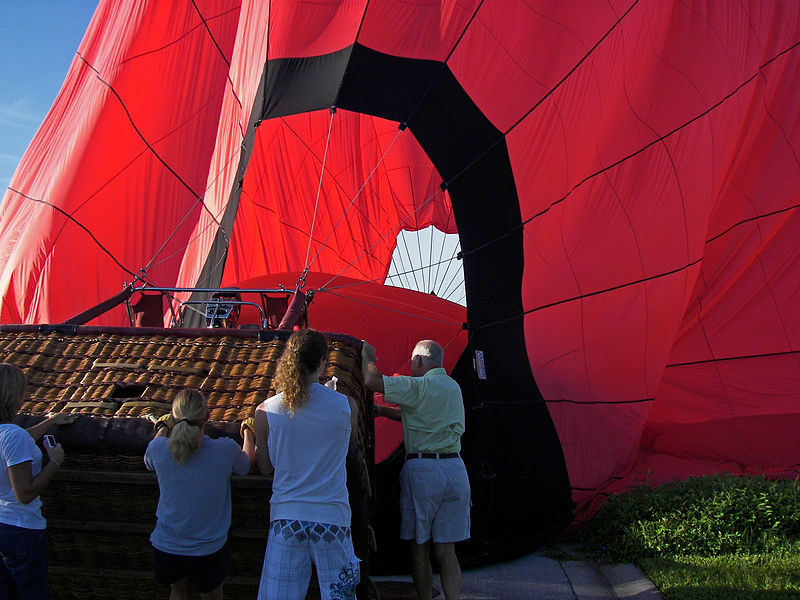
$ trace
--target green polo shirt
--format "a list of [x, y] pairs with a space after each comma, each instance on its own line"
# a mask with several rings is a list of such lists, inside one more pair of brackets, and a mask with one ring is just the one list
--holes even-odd
[[402, 427], [406, 452], [460, 452], [461, 448], [460, 440], [465, 428], [465, 414], [462, 396], [459, 386], [447, 373], [444, 368], [434, 368], [421, 377], [401, 376], [383, 376], [385, 401], [400, 406], [402, 413]]

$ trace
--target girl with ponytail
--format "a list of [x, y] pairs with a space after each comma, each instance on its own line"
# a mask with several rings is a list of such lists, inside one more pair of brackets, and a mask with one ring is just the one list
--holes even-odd
[[174, 425], [170, 433], [168, 446], [172, 456], [177, 463], [183, 465], [192, 453], [199, 449], [201, 441], [200, 431], [207, 420], [206, 400], [198, 390], [186, 389], [179, 392], [173, 401], [172, 410]]
[[156, 421], [156, 435], [147, 448], [144, 459], [147, 468], [155, 472], [158, 479], [160, 494], [156, 515], [157, 524], [150, 538], [154, 553], [154, 575], [157, 582], [171, 587], [170, 600], [190, 599], [192, 588], [200, 592], [200, 598], [217, 600], [223, 597], [223, 583], [228, 571], [229, 553], [227, 538], [231, 520], [231, 501], [230, 480], [231, 474], [246, 475], [249, 471], [256, 451], [252, 431], [245, 429], [243, 448], [230, 438], [213, 439], [205, 435], [208, 412], [205, 396], [197, 390], [185, 389], [178, 393], [173, 401], [171, 414]]
[[350, 529], [351, 515], [346, 484], [345, 462], [352, 430], [356, 432], [358, 409], [351, 399], [335, 390], [335, 379], [322, 386], [319, 381], [326, 364], [328, 351], [326, 337], [318, 331], [307, 329], [292, 333], [278, 362], [274, 383], [278, 394], [267, 399], [257, 408], [254, 421], [256, 440], [256, 463], [263, 474], [274, 472], [270, 508], [270, 528], [258, 596], [259, 600], [283, 598], [304, 598], [309, 584], [312, 563], [315, 565], [322, 599], [355, 599], [355, 589], [360, 580], [359, 560], [354, 553]]

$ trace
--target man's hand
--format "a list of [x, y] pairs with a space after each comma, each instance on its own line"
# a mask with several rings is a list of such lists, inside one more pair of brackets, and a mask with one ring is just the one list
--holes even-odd
[[376, 351], [374, 347], [365, 340], [362, 340], [362, 361], [378, 362], [377, 361]]
[[383, 393], [384, 389], [382, 375], [376, 364], [377, 359], [376, 355], [376, 351], [374, 347], [364, 340], [362, 340], [362, 370], [365, 387], [372, 392], [376, 392]]

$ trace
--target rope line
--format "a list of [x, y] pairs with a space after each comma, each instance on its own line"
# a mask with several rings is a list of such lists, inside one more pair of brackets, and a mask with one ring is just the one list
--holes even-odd
[[714, 363], [743, 360], [765, 358], [780, 356], [795, 356], [800, 354], [800, 351], [794, 350], [788, 350], [790, 351], [785, 351], [747, 355], [714, 358], [678, 363], [665, 364], [665, 368], [672, 368]]
[[188, 184], [158, 153], [147, 140], [136, 125], [127, 107], [115, 89], [106, 81], [101, 77], [99, 72], [79, 53], [77, 53], [78, 57], [91, 69], [96, 73], [97, 79], [107, 87], [118, 100], [130, 123], [135, 132], [157, 160], [171, 173], [202, 206], [216, 222], [216, 219], [211, 211], [205, 204], [201, 196], [196, 193]]
[[[363, 183], [352, 199], [339, 219], [323, 242], [323, 246], [326, 246], [328, 241], [342, 223], [352, 207], [365, 188], [367, 184], [378, 169], [399, 137], [403, 130], [398, 127], [398, 131], [393, 139]], [[324, 248], [320, 247], [307, 266], [310, 267], [314, 263]]]
[[192, 4], [194, 7], [200, 19], [208, 34], [218, 51], [223, 60], [226, 64], [229, 69], [231, 65], [218, 43], [211, 31], [206, 20], [200, 10], [195, 1], [196, 0], [191, 0]]
[[405, 261], [404, 261], [402, 252], [398, 243], [396, 246], [396, 258], [398, 259], [399, 265], [394, 261], [391, 262], [389, 266], [389, 270], [394, 269], [395, 273], [387, 273], [387, 279], [392, 279], [396, 278], [398, 281], [398, 287], [404, 287], [411, 290], [411, 284], [406, 271]]
[[[314, 158], [318, 158], [306, 141], [283, 117], [280, 120], [283, 127], [284, 127], [296, 138], [298, 142], [302, 144]], [[349, 197], [349, 194], [343, 185], [334, 174], [328, 172], [328, 176], [334, 183], [338, 189], [342, 191], [343, 196]], [[371, 220], [365, 220], [366, 224], [377, 234], [381, 233]], [[295, 228], [299, 231], [302, 231], [298, 228]], [[305, 236], [308, 233], [303, 232]]]
[[[158, 53], [180, 42], [201, 26], [202, 25], [196, 25], [184, 31], [181, 35], [162, 45], [162, 46], [144, 51], [128, 56], [120, 61], [119, 65], [124, 65], [127, 63], [149, 55]], [[209, 18], [208, 20], [216, 20], [238, 10], [238, 8], [230, 8]]]
[[[447, 238], [447, 234], [443, 232], [442, 244], [439, 255], [438, 260], [441, 261], [443, 256]], [[443, 281], [439, 279], [440, 268], [440, 264], [437, 264], [436, 275], [435, 273], [434, 280], [437, 281]], [[446, 229], [450, 224], [450, 220], [453, 216], [452, 209], [448, 216], [448, 220], [446, 224]], [[460, 241], [456, 246], [456, 248], [460, 248]]]
[[[319, 291], [338, 289], [344, 289], [350, 287], [372, 283], [382, 283], [384, 279], [378, 278], [371, 279], [367, 279], [349, 283], [333, 286], [325, 286], [320, 288]], [[417, 271], [428, 267], [427, 265], [422, 267], [416, 267], [403, 271], [392, 274], [391, 277], [397, 277], [411, 273], [416, 270]], [[453, 259], [446, 259], [441, 262], [447, 262]], [[430, 266], [435, 266], [435, 264]]]
[[[218, 43], [215, 37], [211, 31], [206, 19], [201, 12], [195, 1], [196, 0], [191, 0], [192, 3], [200, 19], [208, 34], [223, 60], [228, 68], [228, 71], [226, 77], [230, 84], [233, 95], [241, 110], [242, 106], [242, 103], [236, 92], [233, 82], [230, 75], [230, 63]], [[239, 123], [239, 131], [244, 137], [244, 133], [241, 128], [241, 123]]]
[[[437, 295], [447, 298], [458, 289], [458, 285], [463, 282], [463, 268], [457, 265], [447, 285], [441, 285], [437, 291]], [[455, 260], [460, 248], [460, 245], [455, 245], [451, 258], [447, 260], [447, 266], [444, 274], [442, 278], [442, 284], [443, 284], [452, 264], [458, 264], [459, 261], [453, 262]], [[451, 286], [455, 281], [456, 287], [451, 290]], [[458, 278], [460, 274], [462, 277]]]
[[126, 267], [96, 238], [90, 230], [71, 215], [62, 209], [51, 203], [45, 200], [32, 197], [24, 193], [9, 186], [8, 189], [28, 200], [45, 205], [51, 208], [62, 215], [88, 234], [97, 246], [110, 257], [113, 262], [121, 269], [136, 279], [138, 278], [137, 274]]
[[402, 225], [434, 199], [439, 193], [443, 193], [441, 188], [432, 194], [411, 213], [399, 222], [397, 226], [386, 233], [377, 241], [365, 251], [336, 274], [322, 286], [323, 288], [328, 286], [332, 282], [350, 268], [354, 266], [362, 258], [370, 252], [380, 243], [386, 239], [391, 234], [395, 233], [400, 230]]
[[[405, 270], [397, 270], [387, 275], [388, 279], [396, 278], [401, 283], [397, 287], [402, 287], [405, 282], [405, 289], [412, 289], [411, 282], [407, 277], [410, 273], [412, 276], [415, 272], [433, 268], [442, 264], [447, 264], [448, 266], [444, 273], [445, 277], [449, 271], [449, 267], [456, 259], [458, 247], [456, 246], [451, 257], [431, 264], [418, 267], [405, 268], [402, 258], [402, 253], [398, 253], [397, 257]], [[340, 289], [373, 283], [382, 283], [384, 279], [378, 278], [372, 278], [333, 286], [327, 286], [320, 287], [318, 291], [322, 292], [330, 290]], [[449, 294], [443, 294], [439, 291], [435, 291], [434, 295], [441, 298], [448, 299]], [[450, 284], [458, 275], [458, 268], [451, 277]], [[461, 298], [462, 301], [466, 296], [466, 293]], [[404, 283], [403, 279], [404, 275], [406, 278]]]
[[309, 259], [312, 241], [314, 232], [317, 213], [325, 169], [332, 129], [333, 120], [336, 110], [333, 106], [330, 110], [330, 115], [329, 124], [320, 173], [318, 188], [314, 208], [306, 255], [304, 263], [304, 272], [307, 273], [309, 266]]
[[[227, 233], [221, 225], [216, 219], [208, 223], [193, 237], [183, 246], [161, 261], [154, 262], [159, 253], [161, 252], [169, 241], [177, 232], [183, 223], [193, 211], [194, 207], [188, 210], [184, 216], [168, 237], [143, 269], [146, 271], [154, 266], [160, 265], [186, 249], [206, 231], [210, 227], [212, 223], [217, 223], [221, 232], [226, 242], [229, 243], [230, 239]], [[248, 142], [250, 137], [255, 135], [258, 127], [253, 127], [247, 134], [239, 145], [232, 151], [223, 165], [218, 171], [207, 186], [203, 193], [203, 198], [216, 182], [234, 158], [238, 156], [244, 147]], [[217, 215], [218, 218], [227, 208], [227, 202]]]
[[536, 307], [515, 315], [489, 323], [474, 327], [480, 329], [509, 322], [520, 318], [528, 314], [563, 304], [606, 293], [634, 285], [636, 285], [667, 276], [676, 274], [702, 262], [702, 257], [675, 269], [607, 288], [560, 300]]
[[[398, 237], [402, 240], [406, 255], [408, 257], [409, 265], [413, 266], [414, 264], [408, 244], [406, 237], [398, 233]], [[413, 269], [411, 273], [413, 277], [414, 281], [414, 285], [418, 290], [420, 287], [419, 282], [417, 279], [417, 273], [418, 269]], [[420, 272], [420, 278], [422, 275]]]
[[[423, 264], [422, 253], [422, 249], [420, 239], [420, 232], [418, 228], [415, 232], [415, 234], [417, 241], [417, 248], [419, 260], [419, 264], [421, 265]], [[423, 285], [423, 289], [420, 291], [428, 291], [427, 288], [428, 287], [425, 280], [425, 271], [421, 269], [420, 273], [420, 277], [422, 281]]]
[[559, 404], [561, 403], [579, 405], [612, 405], [635, 404], [653, 402], [656, 398], [648, 398], [624, 400], [610, 400], [580, 401], [561, 398], [563, 399], [556, 399], [552, 400], [544, 399], [543, 401], [547, 404]]
[[785, 54], [800, 46], [800, 41], [780, 52], [768, 61], [758, 67], [758, 71], [710, 107], [662, 136], [658, 137], [632, 153], [589, 175], [575, 185], [562, 197], [554, 201], [550, 205], [504, 233], [474, 248], [464, 252], [465, 255], [473, 254], [499, 241], [508, 237], [532, 221], [547, 213], [555, 206], [565, 201], [576, 190], [590, 180], [615, 168], [653, 146], [660, 143], [700, 119], [706, 116], [735, 95], [760, 75], [761, 70]]
[[463, 328], [460, 328], [451, 338], [444, 346], [443, 344], [443, 350], [447, 350], [452, 344], [463, 330]]

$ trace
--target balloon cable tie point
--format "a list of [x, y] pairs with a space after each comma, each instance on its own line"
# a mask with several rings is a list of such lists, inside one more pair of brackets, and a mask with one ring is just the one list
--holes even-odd
[[443, 191], [447, 190], [448, 186], [447, 182], [445, 181], [443, 181], [439, 186], [441, 191]]
[[400, 131], [404, 131], [408, 126], [409, 125], [405, 122], [401, 122], [400, 124], [399, 122], [398, 128]]
[[456, 259], [459, 260], [463, 260], [464, 256], [464, 255], [463, 251], [459, 251], [456, 256]]
[[332, 105], [329, 110], [331, 115], [335, 114], [337, 109], [335, 105]]

